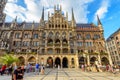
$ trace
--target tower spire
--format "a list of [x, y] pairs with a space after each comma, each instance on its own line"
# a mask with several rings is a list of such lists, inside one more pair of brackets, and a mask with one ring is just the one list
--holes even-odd
[[102, 23], [101, 22], [98, 15], [97, 16], [97, 23], [100, 30], [103, 31]]
[[72, 23], [72, 27], [75, 27], [76, 26], [76, 22], [74, 16], [73, 7], [72, 9], [72, 21], [71, 21]]
[[44, 8], [43, 6], [42, 15], [40, 21], [40, 26], [43, 26], [44, 24]]
[[72, 7], [72, 21], [75, 21], [73, 9]]
[[44, 8], [43, 6], [42, 15], [41, 19], [44, 20]]
[[15, 22], [17, 22], [17, 15], [15, 18]]
[[98, 15], [97, 16], [98, 25], [102, 25]]

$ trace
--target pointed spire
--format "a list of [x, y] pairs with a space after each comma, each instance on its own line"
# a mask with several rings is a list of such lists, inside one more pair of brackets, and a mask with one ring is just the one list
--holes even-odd
[[17, 22], [17, 17], [16, 15], [15, 22]]
[[68, 21], [68, 12], [66, 12], [66, 18]]
[[41, 19], [44, 20], [44, 8], [43, 6], [42, 15]]
[[48, 10], [48, 20], [50, 16], [50, 12]]
[[75, 21], [73, 9], [72, 7], [72, 20]]
[[98, 25], [102, 25], [98, 15], [97, 16]]
[[33, 20], [32, 27], [32, 31], [34, 28], [34, 22]]
[[54, 5], [54, 12], [56, 9], [56, 5]]
[[24, 30], [26, 22], [27, 21], [23, 21], [23, 25], [22, 30]]
[[60, 4], [60, 11], [62, 11], [62, 6]]
[[101, 31], [103, 31], [102, 23], [101, 22], [98, 15], [97, 16], [98, 26]]

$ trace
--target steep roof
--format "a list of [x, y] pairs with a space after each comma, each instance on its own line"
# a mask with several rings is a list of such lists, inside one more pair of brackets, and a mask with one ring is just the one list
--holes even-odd
[[109, 36], [106, 41], [110, 41], [116, 34], [120, 32], [120, 27], [119, 29]]
[[76, 30], [77, 31], [101, 31], [99, 29], [96, 25], [92, 24], [77, 24], [76, 27], [77, 25]]

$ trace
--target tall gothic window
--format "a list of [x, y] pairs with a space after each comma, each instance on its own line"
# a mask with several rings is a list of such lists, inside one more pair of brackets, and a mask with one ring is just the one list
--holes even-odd
[[63, 32], [62, 34], [62, 38], [65, 38], [66, 36], [66, 32]]
[[20, 38], [20, 33], [16, 33], [15, 36], [15, 38], [18, 38], [16, 39]]
[[72, 57], [71, 62], [74, 66], [75, 62], [74, 64], [74, 58], [73, 59]]
[[24, 41], [23, 44], [24, 47], [28, 46], [26, 47], [30, 46], [30, 43], [28, 41]]
[[70, 31], [69, 35], [70, 39], [72, 37], [72, 33]]
[[78, 42], [78, 44], [77, 42], [78, 46], [83, 46], [83, 42]]
[[49, 24], [49, 28], [51, 28], [51, 24]]
[[44, 38], [46, 37], [46, 33], [44, 31], [42, 34], [43, 39]]
[[94, 37], [94, 39], [99, 39], [100, 37], [100, 35], [99, 34], [95, 34]]
[[24, 38], [30, 38], [30, 34], [26, 33], [24, 34]]
[[90, 34], [87, 34], [86, 37], [86, 39], [90, 39], [91, 38]]
[[33, 38], [36, 39], [38, 39], [39, 35], [38, 37], [38, 34], [34, 34]]
[[58, 38], [60, 34], [58, 33], [60, 32], [56, 32], [55, 37], [56, 38]]
[[89, 47], [93, 46], [93, 43], [91, 42], [86, 42], [86, 46]]
[[38, 47], [39, 46], [39, 42], [38, 41], [34, 41], [33, 44], [33, 46]]
[[52, 38], [53, 34], [51, 31], [48, 36], [50, 38]]

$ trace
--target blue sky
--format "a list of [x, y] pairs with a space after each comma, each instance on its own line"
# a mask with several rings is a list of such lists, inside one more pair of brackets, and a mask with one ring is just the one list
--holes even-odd
[[62, 9], [64, 13], [68, 12], [69, 20], [71, 20], [71, 8], [75, 9], [74, 10], [75, 18], [77, 23], [89, 23], [94, 22], [92, 23], [97, 24], [96, 19], [96, 15], [99, 15], [100, 18], [104, 28], [104, 34], [105, 38], [107, 38], [115, 31], [119, 28], [120, 28], [120, 8], [119, 3], [120, 5], [120, 0], [8, 0], [8, 4], [7, 2], [4, 12], [7, 14], [6, 18], [6, 22], [11, 22], [16, 16], [18, 17], [18, 21], [21, 22], [25, 20], [25, 21], [30, 22], [34, 22], [32, 21], [38, 22], [40, 21], [41, 13], [43, 6], [45, 7], [45, 17], [46, 21], [47, 19], [48, 10], [51, 13], [53, 13], [54, 5], [56, 5], [58, 4], [62, 6]]

